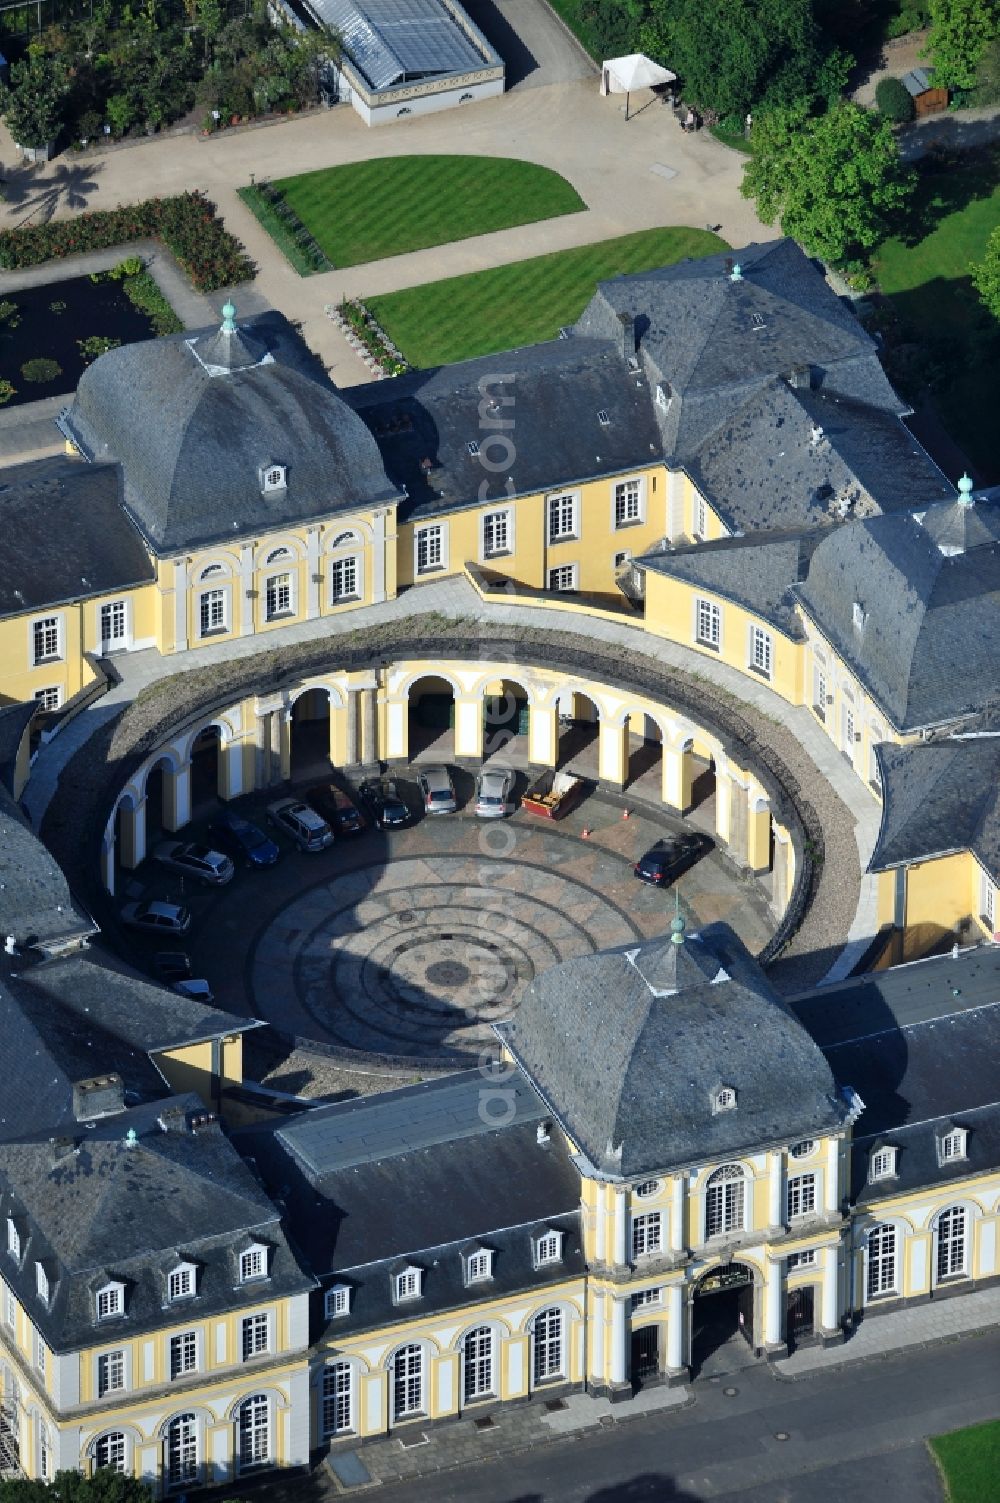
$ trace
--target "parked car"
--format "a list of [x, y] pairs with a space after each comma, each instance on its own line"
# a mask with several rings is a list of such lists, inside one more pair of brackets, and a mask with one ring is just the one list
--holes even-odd
[[634, 873], [640, 880], [657, 885], [662, 885], [675, 879], [695, 863], [711, 844], [707, 836], [697, 834], [682, 834], [661, 840], [641, 857], [634, 867]]
[[475, 813], [480, 818], [502, 818], [514, 812], [512, 797], [514, 782], [514, 774], [511, 770], [502, 768], [488, 768], [480, 771], [476, 779], [476, 790]]
[[170, 989], [176, 993], [207, 1005], [214, 1001], [214, 995], [208, 981], [204, 979], [189, 978], [173, 982]]
[[267, 809], [267, 822], [287, 834], [302, 851], [318, 852], [333, 844], [334, 834], [327, 822], [311, 808], [300, 800], [288, 797], [270, 804]]
[[165, 982], [171, 984], [193, 978], [193, 972], [189, 956], [183, 951], [159, 951], [153, 957], [153, 965], [156, 976]]
[[304, 795], [306, 801], [334, 830], [336, 834], [361, 834], [365, 827], [364, 821], [359, 810], [347, 794], [334, 783], [324, 783], [309, 788]]
[[203, 845], [190, 842], [169, 841], [158, 844], [153, 853], [154, 860], [171, 870], [214, 886], [222, 886], [231, 881], [235, 872], [233, 862], [227, 855]]
[[439, 765], [423, 766], [418, 770], [417, 779], [423, 799], [425, 811], [430, 814], [454, 812], [457, 807], [455, 788], [447, 768]]
[[126, 925], [149, 932], [183, 934], [190, 930], [191, 916], [186, 907], [159, 900], [142, 901], [125, 904], [121, 911], [121, 919]]
[[240, 860], [249, 868], [263, 868], [275, 864], [280, 854], [279, 847], [260, 827], [232, 811], [223, 809], [209, 828], [208, 838], [235, 860]]
[[365, 804], [377, 828], [382, 829], [401, 827], [409, 823], [410, 817], [409, 807], [398, 794], [395, 783], [388, 778], [368, 779], [360, 785], [359, 796]]

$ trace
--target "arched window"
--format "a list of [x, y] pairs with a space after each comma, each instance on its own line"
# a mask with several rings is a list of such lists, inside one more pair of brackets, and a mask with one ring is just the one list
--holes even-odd
[[333, 540], [330, 546], [333, 550], [350, 545], [357, 544], [360, 540], [358, 534], [354, 531], [348, 530], [337, 535]]
[[196, 1484], [199, 1476], [199, 1456], [197, 1418], [194, 1413], [185, 1413], [175, 1417], [168, 1426], [166, 1440], [166, 1470], [168, 1487], [175, 1488]]
[[533, 1324], [533, 1371], [535, 1384], [539, 1384], [563, 1374], [564, 1364], [563, 1315], [558, 1308], [549, 1308], [538, 1313]]
[[424, 1411], [424, 1374], [423, 1351], [419, 1344], [413, 1343], [398, 1349], [393, 1360], [393, 1416], [398, 1420]]
[[743, 1169], [738, 1165], [725, 1165], [713, 1173], [708, 1180], [706, 1194], [706, 1238], [744, 1229], [746, 1209], [745, 1178]]
[[52, 1480], [52, 1457], [51, 1438], [47, 1426], [39, 1419], [38, 1433], [39, 1475], [42, 1480], [47, 1482]]
[[326, 1437], [354, 1431], [353, 1399], [353, 1384], [350, 1364], [344, 1360], [326, 1364], [323, 1375], [322, 1398], [322, 1416], [323, 1432]]
[[892, 1224], [880, 1224], [870, 1230], [867, 1241], [867, 1295], [869, 1299], [885, 1294], [895, 1292], [897, 1280], [897, 1230]]
[[953, 1206], [941, 1212], [937, 1220], [937, 1280], [964, 1275], [967, 1270], [967, 1213], [963, 1206]]
[[488, 1326], [480, 1326], [469, 1332], [463, 1342], [463, 1387], [465, 1403], [494, 1393], [494, 1339], [492, 1329]]
[[226, 573], [224, 566], [219, 563], [213, 563], [202, 570], [199, 578], [203, 580], [216, 576], [222, 575]]
[[271, 1445], [270, 1400], [266, 1394], [256, 1394], [243, 1401], [238, 1410], [238, 1449], [239, 1467], [241, 1472], [255, 1467], [267, 1465], [271, 1462]]
[[98, 1438], [94, 1452], [94, 1463], [96, 1468], [106, 1468], [124, 1474], [126, 1470], [126, 1438], [124, 1432], [111, 1430]]
[[279, 547], [268, 554], [265, 560], [265, 565], [270, 565], [281, 560], [288, 559], [292, 556], [290, 550], [286, 547]]

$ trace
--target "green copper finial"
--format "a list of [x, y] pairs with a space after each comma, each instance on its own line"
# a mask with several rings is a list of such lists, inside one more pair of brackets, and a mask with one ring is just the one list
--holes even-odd
[[960, 504], [967, 505], [973, 505], [973, 499], [972, 494], [973, 486], [973, 482], [966, 472], [959, 480], [958, 484], [959, 498]]
[[236, 313], [236, 309], [232, 302], [227, 301], [222, 310], [223, 322], [221, 331], [224, 333], [232, 333], [236, 332], [236, 326], [235, 321]]
[[730, 275], [731, 281], [738, 282], [742, 280], [742, 269], [740, 263], [736, 262], [733, 266]]
[[675, 916], [670, 925], [671, 932], [670, 939], [672, 944], [679, 946], [685, 942], [685, 922], [681, 914], [679, 892], [675, 890]]

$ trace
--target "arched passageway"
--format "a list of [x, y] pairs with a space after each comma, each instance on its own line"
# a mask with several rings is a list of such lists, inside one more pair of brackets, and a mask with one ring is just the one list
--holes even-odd
[[223, 751], [221, 729], [215, 724], [202, 728], [194, 739], [191, 749], [191, 790], [192, 806], [195, 813], [203, 810], [224, 794]]
[[295, 699], [290, 716], [290, 771], [293, 780], [314, 774], [320, 775], [330, 767], [331, 698], [328, 689], [315, 687], [306, 690]]
[[448, 761], [455, 756], [455, 726], [456, 712], [454, 687], [450, 681], [439, 676], [425, 675], [410, 684], [408, 696], [408, 739], [409, 757], [411, 761], [423, 756]]
[[571, 689], [561, 694], [557, 700], [559, 745], [557, 763], [559, 767], [571, 766], [582, 774], [596, 778], [599, 770], [599, 743], [600, 711], [598, 705], [589, 695]]
[[528, 693], [521, 683], [506, 678], [487, 683], [483, 695], [483, 761], [494, 757], [501, 761], [527, 762], [529, 758], [530, 714]]
[[746, 1264], [735, 1262], [709, 1270], [695, 1287], [692, 1302], [691, 1370], [694, 1377], [713, 1377], [747, 1365], [756, 1360], [755, 1341], [755, 1293], [753, 1269]]

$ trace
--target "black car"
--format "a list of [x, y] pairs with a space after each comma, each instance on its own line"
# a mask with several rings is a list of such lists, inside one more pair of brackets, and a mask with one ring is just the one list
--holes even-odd
[[193, 972], [189, 956], [183, 951], [160, 951], [153, 955], [153, 965], [157, 977], [168, 984], [193, 979]]
[[362, 783], [359, 789], [359, 795], [366, 805], [376, 826], [380, 829], [396, 828], [404, 826], [410, 822], [410, 810], [398, 793], [395, 785], [389, 778], [370, 779]]
[[317, 813], [324, 818], [337, 835], [348, 834], [360, 834], [366, 826], [359, 810], [347, 794], [334, 783], [324, 783], [309, 788], [304, 795], [305, 802]]
[[265, 867], [273, 865], [279, 858], [279, 847], [267, 834], [256, 825], [230, 810], [223, 810], [208, 830], [208, 837], [223, 851], [235, 860], [239, 860], [249, 867]]
[[685, 834], [662, 839], [641, 857], [634, 867], [634, 874], [641, 880], [658, 886], [666, 884], [675, 879], [695, 863], [711, 844], [706, 836], [697, 834]]

